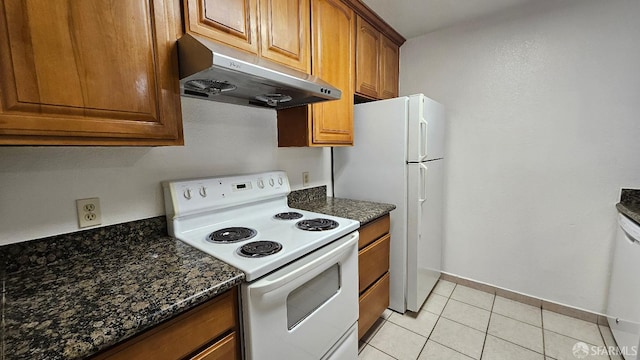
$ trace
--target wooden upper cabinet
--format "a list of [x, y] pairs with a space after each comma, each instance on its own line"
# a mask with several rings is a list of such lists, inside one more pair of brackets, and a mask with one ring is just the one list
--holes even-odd
[[260, 18], [260, 52], [261, 56], [306, 73], [310, 73], [310, 7], [309, 0], [259, 0]]
[[375, 98], [380, 98], [380, 89], [379, 74], [380, 68], [381, 35], [379, 31], [359, 16], [357, 16], [356, 27], [356, 41], [357, 45], [356, 56], [356, 93], [366, 95]]
[[351, 9], [338, 0], [312, 0], [312, 8], [313, 60], [312, 73], [342, 91], [341, 99], [313, 104], [314, 121], [313, 126], [313, 144], [323, 144], [353, 145], [353, 88], [355, 45], [354, 27], [355, 23], [355, 14]]
[[357, 41], [355, 91], [359, 95], [373, 99], [382, 99], [398, 97], [399, 60], [399, 46], [382, 34], [368, 22], [358, 15], [357, 20], [356, 43]]
[[399, 93], [399, 47], [385, 36], [381, 36], [380, 68], [380, 98], [385, 99], [397, 97]]
[[215, 41], [247, 51], [254, 54], [258, 54], [258, 34], [257, 30], [258, 16], [257, 0], [185, 0], [185, 27], [187, 32], [201, 35]]
[[355, 13], [340, 0], [311, 0], [312, 68], [312, 74], [338, 88], [342, 91], [341, 99], [313, 104], [308, 106], [292, 108], [278, 111], [278, 146], [344, 146], [353, 144], [353, 104], [355, 66]]
[[0, 0], [0, 125], [0, 144], [27, 145], [173, 145], [183, 144], [182, 133], [177, 58], [174, 44], [179, 32], [179, 5], [171, 0], [90, 1]]
[[243, 50], [306, 73], [310, 73], [310, 9], [309, 0], [185, 0], [185, 27], [187, 32], [203, 36], [214, 41]]

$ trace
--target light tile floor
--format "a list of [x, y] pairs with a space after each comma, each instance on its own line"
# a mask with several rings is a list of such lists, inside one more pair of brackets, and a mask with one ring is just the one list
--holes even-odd
[[[398, 359], [403, 360], [552, 360], [600, 359], [623, 360], [619, 355], [608, 356], [606, 346], [616, 346], [609, 328], [555, 313], [440, 279], [419, 313], [399, 314], [387, 309], [360, 343], [359, 359], [368, 360]], [[588, 345], [589, 352], [588, 356], [574, 355], [574, 344], [582, 342]], [[602, 351], [601, 355], [592, 353], [592, 351]]]

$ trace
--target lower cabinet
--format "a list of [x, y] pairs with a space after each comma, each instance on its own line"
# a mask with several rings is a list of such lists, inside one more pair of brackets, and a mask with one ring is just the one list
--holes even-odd
[[152, 359], [156, 360], [193, 359], [204, 360], [225, 359], [240, 359], [240, 348], [238, 326], [238, 309], [237, 288], [234, 288], [205, 303], [135, 337], [97, 355], [93, 359], [128, 359]]
[[390, 217], [388, 214], [360, 228], [359, 253], [359, 309], [358, 338], [362, 338], [389, 305], [389, 279], [390, 225]]

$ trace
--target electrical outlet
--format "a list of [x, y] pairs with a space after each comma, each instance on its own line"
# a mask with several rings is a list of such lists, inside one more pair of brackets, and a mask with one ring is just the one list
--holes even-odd
[[302, 175], [303, 182], [303, 186], [308, 186], [309, 182], [309, 172], [303, 172]]
[[76, 200], [77, 214], [79, 227], [81, 228], [99, 225], [101, 224], [101, 212], [99, 198], [89, 198], [85, 199], [80, 199]]

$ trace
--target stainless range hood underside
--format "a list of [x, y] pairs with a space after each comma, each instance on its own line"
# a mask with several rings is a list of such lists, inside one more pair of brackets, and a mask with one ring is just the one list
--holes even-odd
[[281, 109], [341, 98], [340, 90], [314, 76], [293, 70], [286, 67], [246, 53], [219, 45], [200, 37], [186, 34], [178, 40], [178, 47], [180, 66], [180, 83], [182, 95], [201, 99], [274, 109]]

